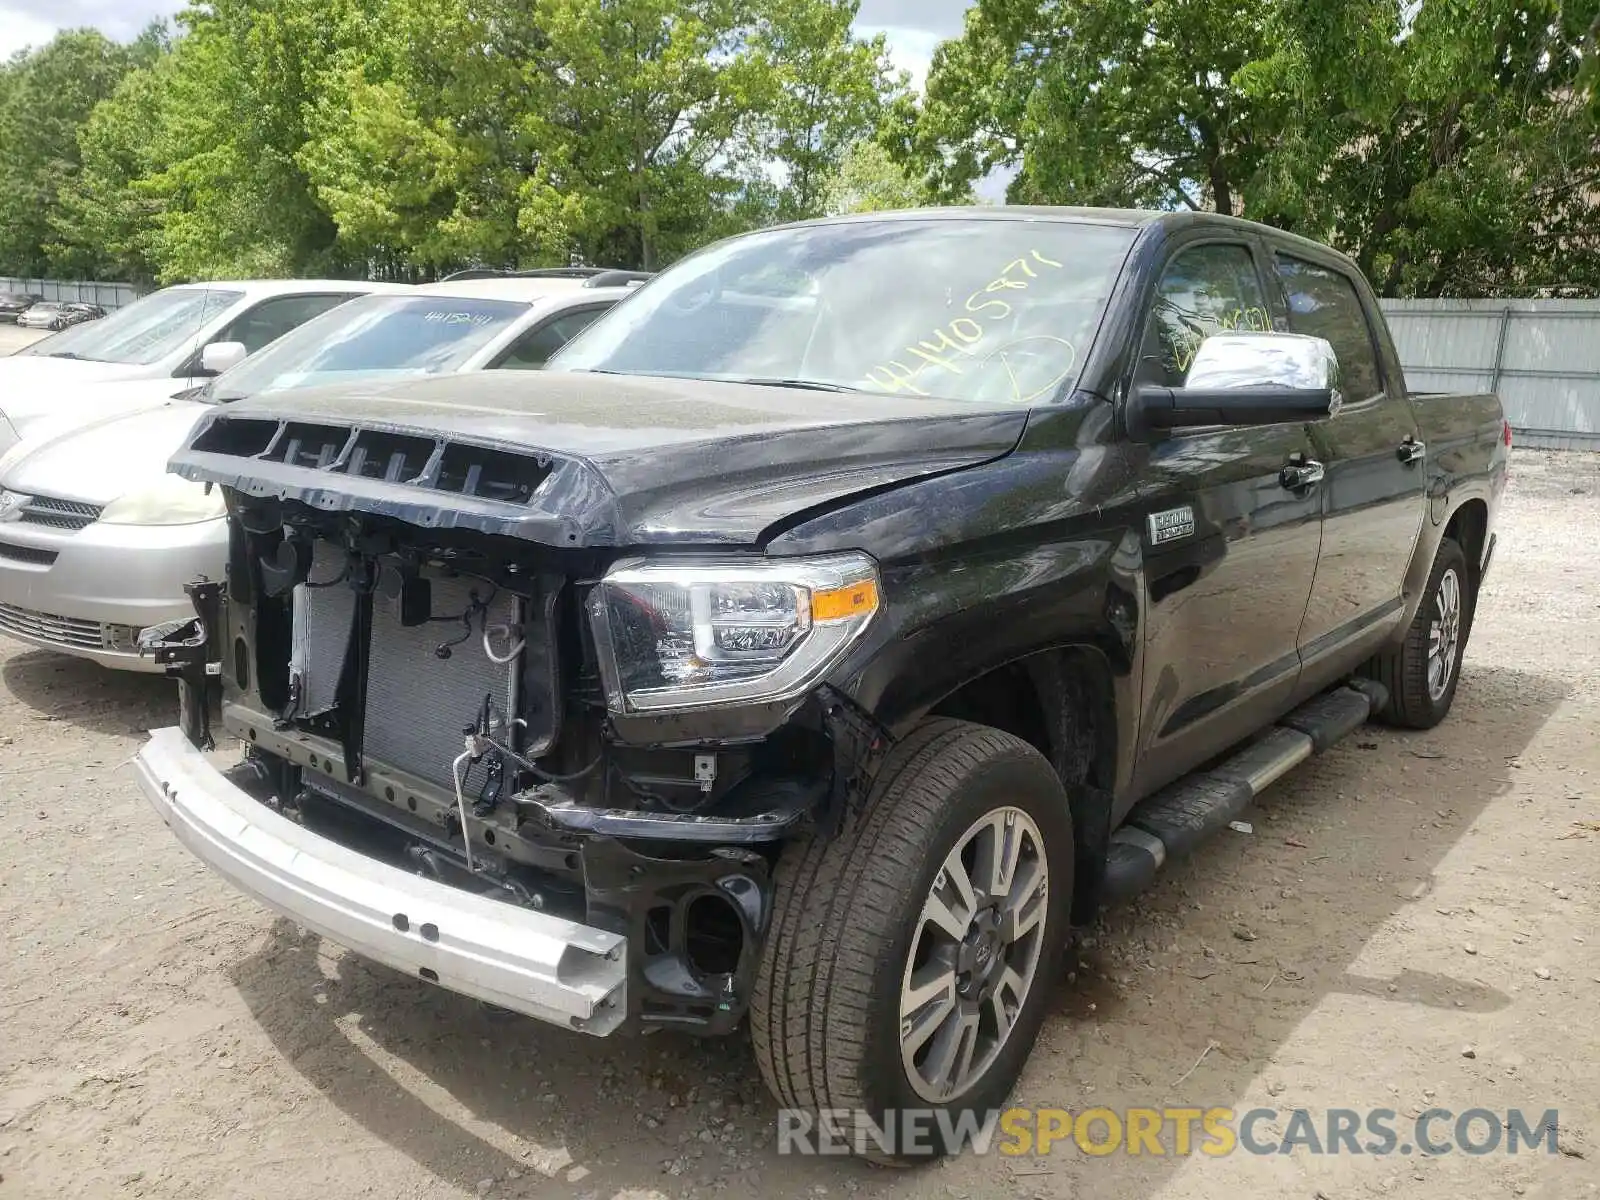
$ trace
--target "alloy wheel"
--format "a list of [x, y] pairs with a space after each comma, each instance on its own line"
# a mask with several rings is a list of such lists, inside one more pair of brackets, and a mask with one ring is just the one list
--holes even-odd
[[1048, 863], [1038, 825], [1021, 809], [1005, 807], [993, 810], [972, 824], [947, 854], [919, 913], [903, 978], [900, 1003], [901, 1058], [910, 1085], [922, 1099], [936, 1103], [948, 1102], [971, 1090], [990, 1069], [1006, 1044], [1035, 982], [1046, 934]]
[[1456, 668], [1462, 615], [1462, 591], [1459, 574], [1452, 568], [1441, 577], [1434, 599], [1434, 612], [1429, 631], [1427, 676], [1429, 696], [1435, 703], [1443, 698]]

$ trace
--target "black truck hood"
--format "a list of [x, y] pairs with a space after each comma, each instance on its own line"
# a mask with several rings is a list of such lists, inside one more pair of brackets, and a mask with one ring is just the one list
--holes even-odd
[[170, 466], [187, 479], [219, 483], [249, 495], [299, 501], [321, 510], [371, 512], [427, 527], [473, 529], [559, 547], [597, 547], [657, 544], [756, 544], [775, 522], [861, 492], [977, 464], [1008, 453], [1022, 435], [1028, 412], [917, 398], [595, 373], [484, 372], [415, 380], [293, 390], [219, 406], [197, 428]]

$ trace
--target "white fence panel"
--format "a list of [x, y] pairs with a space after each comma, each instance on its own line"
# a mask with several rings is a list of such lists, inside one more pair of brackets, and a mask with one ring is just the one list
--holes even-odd
[[1520, 444], [1557, 449], [1600, 450], [1600, 300], [1386, 300], [1382, 301], [1411, 388], [1427, 391], [1493, 391], [1499, 394]]

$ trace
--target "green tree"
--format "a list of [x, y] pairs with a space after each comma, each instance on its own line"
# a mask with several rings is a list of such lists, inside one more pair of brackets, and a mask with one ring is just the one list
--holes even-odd
[[1262, 152], [1255, 106], [1232, 84], [1235, 72], [1267, 51], [1264, 0], [982, 0], [968, 12], [964, 35], [936, 50], [921, 112], [902, 124], [901, 158], [928, 175], [937, 193], [959, 197], [996, 167], [1021, 167], [1009, 190], [1013, 201], [1149, 207], [1209, 206], [1233, 212], [1239, 203], [1238, 181], [1253, 172]]
[[83, 168], [69, 186], [62, 190], [52, 224], [62, 250], [82, 266], [79, 273], [98, 278], [125, 279], [143, 283], [153, 281], [157, 273], [152, 244], [159, 204], [136, 191], [135, 182], [153, 167], [151, 133], [161, 120], [167, 61], [161, 60], [148, 67], [134, 70], [122, 79], [112, 96], [97, 105], [77, 134]]
[[1279, 51], [1240, 73], [1240, 84], [1277, 113], [1274, 150], [1253, 185], [1252, 210], [1347, 250], [1384, 293], [1403, 295], [1515, 295], [1565, 287], [1589, 291], [1600, 289], [1600, 114], [1583, 103], [1581, 76], [1587, 38], [1600, 6], [1595, 0], [1426, 0], [1405, 25], [1396, 6], [1369, 0], [1328, 7], [1309, 0], [1287, 0], [1276, 8]]
[[346, 254], [369, 256], [398, 272], [410, 264], [431, 271], [465, 261], [516, 262], [521, 255], [517, 196], [524, 178], [533, 173], [539, 155], [520, 125], [528, 110], [522, 65], [542, 52], [543, 41], [528, 7], [514, 0], [449, 0], [423, 5], [411, 0], [384, 0], [352, 12], [337, 54], [308, 116], [309, 139], [298, 155], [319, 200], [331, 215]]
[[521, 191], [519, 225], [536, 254], [561, 257], [570, 249], [594, 258], [656, 267], [716, 236], [768, 220], [815, 214], [821, 209], [827, 179], [850, 143], [877, 126], [884, 96], [901, 83], [889, 75], [881, 41], [860, 41], [849, 32], [857, 5], [851, 0], [536, 0], [531, 9], [546, 43], [524, 69], [530, 111], [520, 127], [538, 151], [538, 163]]
[[937, 52], [923, 105], [897, 109], [895, 148], [898, 158], [948, 194], [999, 166], [1020, 167], [1009, 198], [1030, 202], [1214, 208], [1267, 221], [1332, 243], [1353, 255], [1381, 289], [1392, 294], [1516, 294], [1562, 285], [1600, 287], [1598, 110], [1584, 103], [1582, 72], [1600, 0], [1431, 0], [1403, 9], [1392, 0], [1095, 0], [978, 0], [962, 37]]
[[0, 272], [22, 275], [42, 275], [58, 271], [91, 273], [98, 263], [60, 235], [62, 196], [73, 188], [82, 166], [77, 133], [96, 105], [109, 96], [136, 60], [133, 49], [115, 44], [94, 30], [75, 30], [62, 33], [42, 48], [13, 58], [0, 75], [0, 194], [6, 200], [0, 208]]
[[573, 249], [590, 258], [636, 263], [649, 269], [689, 249], [717, 211], [728, 208], [738, 188], [728, 161], [740, 149], [733, 140], [747, 107], [742, 103], [760, 84], [753, 57], [742, 43], [739, 0], [533, 0], [534, 19], [546, 41], [541, 53], [524, 64], [523, 85], [530, 99], [519, 129], [538, 150], [538, 160], [519, 195], [519, 226], [534, 253], [545, 259], [564, 259]]
[[776, 212], [781, 221], [816, 217], [824, 211], [829, 185], [851, 149], [878, 130], [887, 105], [908, 88], [908, 76], [892, 71], [883, 34], [864, 41], [850, 31], [859, 6], [855, 0], [765, 0], [751, 42], [759, 67], [757, 91], [746, 99], [755, 110], [760, 158], [778, 167], [783, 177]]
[[830, 215], [883, 211], [914, 207], [924, 202], [924, 191], [920, 183], [912, 178], [895, 162], [886, 148], [878, 141], [863, 139], [850, 147], [827, 184], [825, 210]]

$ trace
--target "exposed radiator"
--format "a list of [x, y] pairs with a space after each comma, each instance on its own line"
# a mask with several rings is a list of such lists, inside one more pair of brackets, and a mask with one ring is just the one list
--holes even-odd
[[[516, 717], [521, 653], [504, 665], [492, 662], [483, 651], [482, 632], [486, 625], [522, 623], [522, 598], [483, 581], [424, 572], [431, 584], [431, 622], [409, 627], [401, 625], [397, 597], [374, 596], [363, 729], [363, 758], [453, 790], [452, 763], [463, 750], [463, 730], [477, 720], [487, 695], [500, 714]], [[298, 587], [294, 593], [291, 680], [299, 701], [293, 715], [304, 719], [333, 709], [352, 634], [356, 595], [345, 583], [325, 588]], [[344, 567], [344, 554], [329, 543], [317, 542], [310, 579], [317, 583], [333, 580]], [[487, 613], [473, 616], [473, 634], [441, 659], [437, 648], [460, 637], [474, 591], [488, 602]], [[468, 800], [475, 798], [487, 769], [479, 763], [466, 776]], [[499, 738], [516, 747], [515, 730], [502, 730]]]
[[319, 541], [314, 545], [309, 582], [331, 586], [296, 586], [292, 595], [293, 634], [290, 669], [291, 695], [295, 698], [290, 715], [306, 719], [330, 711], [337, 703], [337, 690], [347, 660], [357, 595], [344, 581], [334, 582], [345, 569], [346, 558], [342, 550], [329, 542]]
[[[494, 586], [480, 580], [441, 577], [431, 576], [431, 610], [435, 620], [422, 626], [402, 627], [396, 603], [377, 597], [373, 610], [363, 742], [363, 757], [451, 788], [451, 764], [463, 749], [463, 729], [475, 722], [487, 694], [502, 713], [515, 717], [520, 655], [508, 664], [495, 664], [483, 653], [482, 627], [522, 621], [521, 598], [502, 590], [489, 602], [487, 615], [474, 620], [474, 634], [443, 659], [436, 655], [437, 647], [462, 635], [460, 620], [448, 620], [468, 611], [473, 590], [486, 599]], [[474, 798], [486, 770], [480, 763], [467, 776], [468, 799]]]

